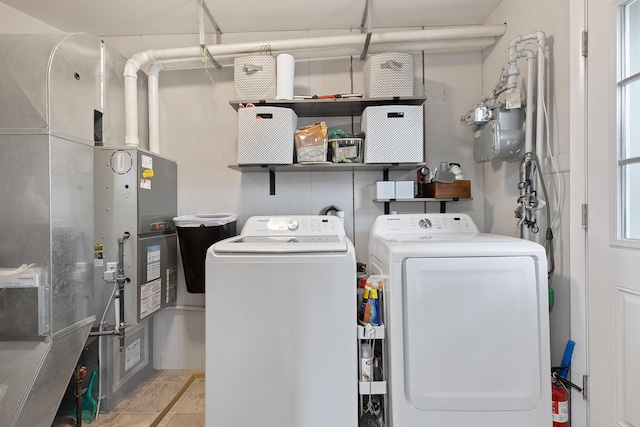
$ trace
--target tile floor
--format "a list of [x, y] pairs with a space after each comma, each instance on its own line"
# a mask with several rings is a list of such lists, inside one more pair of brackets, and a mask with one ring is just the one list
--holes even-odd
[[[126, 398], [121, 402], [108, 414], [99, 414], [97, 418], [89, 424], [83, 424], [92, 427], [199, 427], [204, 427], [205, 390], [204, 371], [184, 370], [158, 370], [142, 383]], [[52, 427], [75, 427], [76, 423], [72, 420], [71, 416], [56, 418]]]

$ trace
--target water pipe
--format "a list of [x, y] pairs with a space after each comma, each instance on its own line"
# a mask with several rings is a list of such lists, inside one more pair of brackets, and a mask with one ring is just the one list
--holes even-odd
[[[536, 122], [536, 138], [535, 151], [538, 161], [541, 162], [544, 157], [544, 145], [545, 131], [544, 108], [545, 86], [546, 86], [545, 59], [546, 37], [545, 33], [539, 31], [535, 33], [538, 46], [537, 55], [538, 53], [537, 91]], [[542, 171], [539, 167], [536, 176], [536, 188], [541, 187]], [[540, 223], [540, 209], [534, 211], [537, 223]], [[542, 237], [540, 233], [536, 233], [534, 238], [537, 243], [541, 242]], [[547, 224], [550, 224], [552, 218], [546, 218]], [[548, 202], [544, 201], [540, 206]], [[540, 227], [545, 229], [548, 227]]]
[[[137, 99], [137, 72], [157, 62], [174, 61], [174, 65], [182, 60], [186, 64], [194, 65], [196, 60], [200, 62], [200, 67], [206, 66], [202, 62], [202, 50], [200, 46], [149, 50], [134, 54], [125, 64], [124, 74], [125, 96], [125, 145], [139, 146]], [[489, 41], [493, 43], [495, 38], [505, 33], [506, 25], [440, 27], [417, 30], [371, 34], [370, 46], [384, 44], [386, 49], [405, 49], [409, 47], [418, 50], [429, 47], [429, 43], [437, 42], [436, 48], [445, 49], [447, 41], [459, 45], [461, 39], [484, 38], [483, 42]], [[210, 45], [205, 48], [215, 58], [226, 55], [236, 56], [258, 52], [263, 46], [268, 45], [272, 52], [286, 51], [292, 53], [308, 50], [316, 50], [316, 55], [321, 53], [326, 56], [336, 56], [337, 53], [342, 53], [341, 48], [363, 47], [367, 34], [351, 34], [349, 35], [243, 43]]]
[[149, 150], [154, 153], [160, 153], [159, 132], [159, 74], [162, 67], [162, 63], [153, 63], [149, 68], [147, 73], [148, 79], [148, 103], [149, 125]]

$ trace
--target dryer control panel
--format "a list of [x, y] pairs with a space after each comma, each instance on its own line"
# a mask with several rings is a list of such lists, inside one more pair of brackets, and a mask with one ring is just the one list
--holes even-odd
[[479, 233], [479, 230], [471, 218], [466, 214], [414, 214], [392, 215], [384, 215], [377, 218], [374, 225], [373, 232], [378, 235], [397, 234], [430, 234], [473, 233]]

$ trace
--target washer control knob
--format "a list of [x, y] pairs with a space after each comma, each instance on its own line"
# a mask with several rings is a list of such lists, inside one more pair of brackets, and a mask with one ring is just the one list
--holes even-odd
[[295, 220], [290, 220], [287, 225], [288, 229], [291, 231], [296, 231], [299, 227], [299, 223]]
[[428, 229], [432, 228], [432, 224], [430, 220], [428, 218], [424, 218], [419, 220], [419, 227], [424, 229]]

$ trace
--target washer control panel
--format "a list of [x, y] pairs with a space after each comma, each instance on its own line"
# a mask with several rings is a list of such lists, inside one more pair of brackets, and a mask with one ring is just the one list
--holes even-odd
[[330, 215], [301, 215], [299, 216], [260, 216], [250, 217], [245, 224], [241, 234], [246, 235], [258, 236], [281, 235], [302, 235], [306, 236], [321, 235], [346, 235], [341, 221], [338, 217]]

